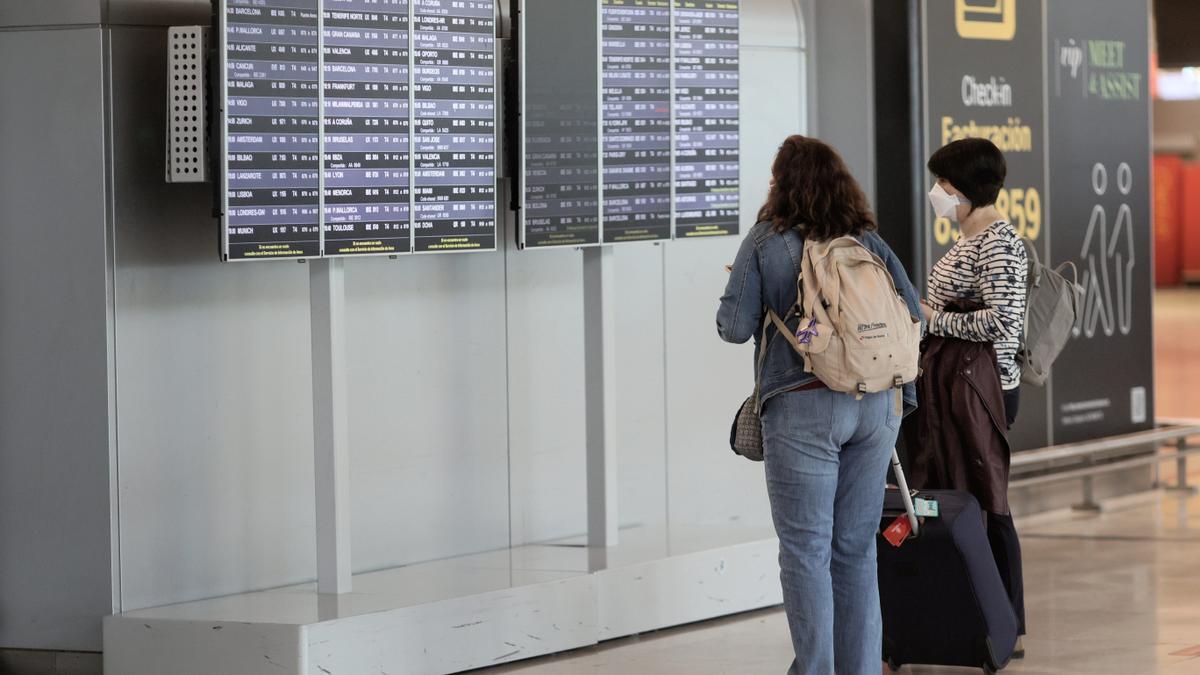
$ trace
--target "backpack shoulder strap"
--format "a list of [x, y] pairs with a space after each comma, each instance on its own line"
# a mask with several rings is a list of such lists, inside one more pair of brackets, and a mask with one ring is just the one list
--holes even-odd
[[825, 315], [821, 317], [822, 322], [828, 322], [828, 314], [836, 315], [839, 311], [841, 290], [839, 276], [834, 265], [851, 261], [855, 257], [850, 249], [858, 249], [875, 258], [856, 238], [845, 236], [819, 243], [814, 254], [806, 255], [806, 263], [810, 266], [806, 271], [809, 278], [813, 280], [812, 310]]
[[793, 268], [798, 276], [801, 272], [802, 258], [807, 239], [797, 231], [793, 229], [788, 232], [788, 236], [784, 236], [784, 243], [790, 259], [793, 265]]
[[1042, 266], [1039, 254], [1035, 243], [1027, 237], [1022, 237], [1021, 241], [1026, 251], [1030, 263], [1029, 267], [1033, 273], [1033, 277], [1026, 280], [1028, 287], [1032, 288], [1040, 285], [1042, 273]]
[[804, 316], [812, 318], [819, 304], [818, 299], [820, 291], [819, 283], [813, 258], [814, 252], [818, 245], [806, 239], [801, 261], [801, 270], [798, 280], [798, 295], [797, 304], [802, 310]]

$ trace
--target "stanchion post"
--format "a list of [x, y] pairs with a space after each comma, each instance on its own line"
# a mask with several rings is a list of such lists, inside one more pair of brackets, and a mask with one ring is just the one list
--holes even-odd
[[1095, 501], [1094, 484], [1094, 478], [1090, 475], [1082, 477], [1082, 501], [1072, 507], [1073, 510], [1084, 512], [1097, 512], [1101, 511], [1101, 506]]
[[1167, 490], [1174, 492], [1180, 492], [1190, 494], [1196, 493], [1196, 487], [1190, 485], [1188, 478], [1188, 465], [1186, 453], [1188, 449], [1188, 440], [1186, 436], [1182, 436], [1177, 438], [1175, 443], [1178, 456], [1176, 460], [1176, 465], [1177, 475], [1176, 484]]

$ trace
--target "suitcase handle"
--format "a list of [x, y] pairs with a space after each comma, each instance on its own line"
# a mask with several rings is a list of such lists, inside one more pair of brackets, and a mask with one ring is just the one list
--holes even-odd
[[893, 447], [892, 458], [892, 465], [906, 513], [912, 530], [912, 536], [915, 537], [919, 535], [919, 522], [915, 512], [915, 508], [913, 503], [912, 494], [909, 489], [905, 475], [902, 468], [897, 450]]

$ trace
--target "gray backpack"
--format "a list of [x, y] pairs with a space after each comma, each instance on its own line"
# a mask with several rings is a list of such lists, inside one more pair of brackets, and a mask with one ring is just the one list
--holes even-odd
[[[1035, 246], [1029, 239], [1022, 239], [1028, 255], [1027, 308], [1024, 335], [1017, 359], [1022, 369], [1022, 383], [1044, 386], [1051, 367], [1071, 336], [1083, 295], [1083, 289], [1078, 283], [1078, 271], [1073, 262], [1066, 262], [1054, 269], [1041, 263]], [[1063, 273], [1069, 267], [1073, 279], [1067, 279]]]

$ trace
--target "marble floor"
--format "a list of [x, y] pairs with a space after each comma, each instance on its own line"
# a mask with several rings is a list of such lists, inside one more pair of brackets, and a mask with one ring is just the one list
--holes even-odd
[[[1027, 659], [1013, 662], [1004, 672], [1045, 675], [1074, 674], [1085, 675], [1200, 674], [1200, 497], [1154, 492], [1109, 503], [1099, 515], [1047, 514], [1019, 523], [1024, 548], [1029, 634], [1026, 639]], [[785, 672], [792, 654], [784, 614], [775, 609], [605, 643], [592, 648], [478, 672], [491, 674], [560, 675], [587, 673], [686, 675], [735, 675]], [[1200, 340], [1200, 291], [1161, 291], [1156, 298], [1156, 389], [1159, 416], [1200, 418]], [[982, 671], [907, 666], [902, 672], [914, 675], [970, 674]], [[1193, 484], [1200, 483], [1200, 462], [1193, 462]]]
[[1171, 289], [1157, 291], [1155, 299], [1155, 340], [1156, 414], [1161, 417], [1189, 417], [1200, 418], [1200, 339], [1200, 289]]
[[[1157, 493], [1108, 504], [1101, 515], [1041, 517], [1021, 524], [1025, 557], [1029, 634], [1026, 639], [1027, 659], [1015, 661], [1004, 672], [1044, 675], [1200, 674], [1200, 498]], [[784, 674], [791, 655], [785, 618], [780, 609], [764, 611], [605, 643], [597, 647], [479, 672], [536, 675], [565, 675], [577, 673], [691, 675]], [[908, 666], [900, 672], [915, 675], [968, 674], [982, 671]]]

